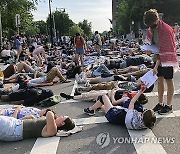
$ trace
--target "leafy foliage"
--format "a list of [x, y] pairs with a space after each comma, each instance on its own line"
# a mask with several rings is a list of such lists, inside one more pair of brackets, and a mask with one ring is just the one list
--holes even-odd
[[92, 36], [92, 34], [91, 27], [92, 29], [91, 21], [89, 24], [88, 21], [84, 19], [83, 21], [78, 23], [78, 26], [84, 31], [84, 35], [88, 37], [89, 38], [93, 37]]
[[180, 21], [180, 10], [179, 5], [180, 7], [180, 1], [178, 0], [136, 0], [123, 0], [118, 7], [117, 24], [116, 29], [118, 29], [127, 33], [129, 32], [129, 27], [133, 25], [131, 25], [132, 21], [136, 22], [134, 26], [138, 27], [137, 29], [141, 27], [143, 27], [143, 13], [149, 9], [153, 8], [157, 9], [159, 13], [163, 13], [163, 20], [169, 24], [172, 25], [176, 22]]

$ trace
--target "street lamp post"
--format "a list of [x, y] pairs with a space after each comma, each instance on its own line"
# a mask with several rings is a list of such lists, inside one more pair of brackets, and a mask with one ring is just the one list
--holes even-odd
[[56, 31], [56, 27], [54, 15], [53, 13], [53, 25], [54, 35], [55, 39], [57, 36]]
[[52, 25], [52, 21], [51, 8], [51, 4], [52, 0], [49, 0], [49, 5], [50, 19], [50, 34], [51, 46], [53, 46], [53, 34]]

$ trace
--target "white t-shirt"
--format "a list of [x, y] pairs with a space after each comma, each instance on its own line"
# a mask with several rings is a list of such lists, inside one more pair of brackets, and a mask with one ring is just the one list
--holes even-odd
[[2, 50], [1, 55], [3, 57], [11, 57], [11, 50]]
[[99, 44], [97, 45], [102, 45], [101, 36], [98, 34], [95, 35], [95, 40], [93, 40]]
[[141, 114], [137, 113], [139, 112], [133, 109], [129, 110], [128, 110], [125, 118], [125, 122], [127, 129], [143, 129], [147, 128], [144, 124], [140, 115]]

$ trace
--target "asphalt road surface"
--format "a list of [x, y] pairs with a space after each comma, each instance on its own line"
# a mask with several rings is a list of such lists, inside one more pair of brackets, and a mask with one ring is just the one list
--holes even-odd
[[[52, 107], [56, 111], [58, 115], [67, 115], [71, 117], [76, 120], [77, 124], [82, 125], [84, 129], [80, 132], [67, 137], [58, 137], [46, 138], [31, 139], [22, 141], [14, 142], [0, 142], [0, 154], [65, 154], [108, 154], [148, 154], [180, 154], [180, 135], [179, 131], [180, 125], [180, 94], [175, 94], [173, 102], [173, 107], [174, 113], [166, 116], [159, 117], [159, 116], [155, 127], [151, 130], [150, 129], [137, 131], [138, 130], [128, 131], [125, 127], [109, 124], [104, 117], [102, 112], [97, 112], [96, 116], [88, 116], [83, 113], [83, 109], [90, 106], [92, 102], [75, 101], [71, 100], [67, 101], [63, 98], [62, 102]], [[62, 84], [58, 83], [50, 87], [45, 87], [52, 89], [56, 95], [60, 93], [60, 92], [64, 92], [69, 94], [73, 94], [75, 86], [77, 86], [74, 81]], [[157, 101], [157, 84], [153, 91], [148, 95], [149, 101], [146, 105], [147, 108], [152, 108], [156, 105]], [[180, 81], [180, 72], [176, 72], [174, 79], [175, 85], [175, 89], [178, 90]], [[164, 97], [166, 98], [166, 94]]]

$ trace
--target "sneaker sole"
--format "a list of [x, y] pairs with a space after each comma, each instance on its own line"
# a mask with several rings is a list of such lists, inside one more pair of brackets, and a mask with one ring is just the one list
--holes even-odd
[[91, 116], [95, 115], [95, 113], [88, 113], [84, 111], [83, 110], [84, 113]]
[[158, 114], [162, 115], [166, 115], [174, 112], [173, 111], [172, 109], [171, 111], [164, 113], [158, 112]]

